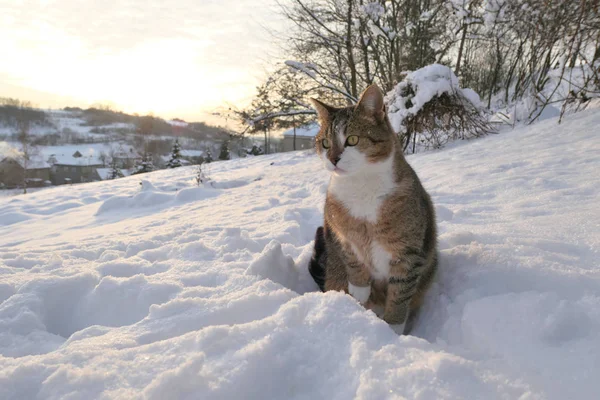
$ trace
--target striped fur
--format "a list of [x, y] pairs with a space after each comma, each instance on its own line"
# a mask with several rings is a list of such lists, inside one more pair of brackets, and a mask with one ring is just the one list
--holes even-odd
[[[324, 226], [318, 229], [311, 267], [311, 274], [322, 290], [343, 290], [351, 293], [367, 307], [375, 311], [399, 333], [408, 333], [417, 311], [434, 276], [437, 266], [435, 217], [432, 202], [415, 173], [404, 158], [400, 141], [391, 128], [384, 109], [382, 94], [376, 86], [371, 86], [365, 92], [356, 106], [339, 109], [314, 101], [322, 127], [317, 137], [316, 148], [326, 167], [332, 174], [324, 210]], [[360, 138], [356, 147], [344, 146], [346, 138], [355, 134]], [[329, 139], [330, 149], [325, 149], [322, 145], [322, 139]]]

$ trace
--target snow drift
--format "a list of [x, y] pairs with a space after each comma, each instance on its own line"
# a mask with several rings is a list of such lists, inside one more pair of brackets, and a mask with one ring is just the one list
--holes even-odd
[[597, 134], [600, 113], [583, 112], [556, 126], [556, 120], [454, 146], [445, 150], [407, 157], [436, 203], [440, 244], [440, 270], [411, 336], [398, 337], [386, 324], [343, 293], [319, 293], [307, 270], [315, 229], [320, 225], [328, 175], [309, 151], [211, 163], [210, 174], [217, 187], [196, 188], [194, 167], [159, 171], [136, 177], [44, 190], [25, 196], [0, 198], [0, 398], [110, 399], [300, 399], [397, 398], [420, 399], [541, 399], [594, 398], [599, 391], [600, 357], [600, 214], [597, 203], [600, 193], [600, 138]]

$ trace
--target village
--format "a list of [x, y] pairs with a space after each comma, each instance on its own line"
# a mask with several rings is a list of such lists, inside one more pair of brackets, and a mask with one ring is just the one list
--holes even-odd
[[[100, 181], [128, 176], [160, 169], [173, 168], [169, 163], [174, 157], [174, 149], [169, 153], [154, 155], [147, 152], [137, 150], [133, 144], [124, 143], [94, 143], [78, 145], [46, 146], [38, 146], [33, 154], [26, 158], [16, 151], [14, 154], [0, 155], [0, 189], [33, 188]], [[203, 150], [178, 148], [175, 157], [178, 161], [174, 166], [198, 165], [209, 162], [264, 154], [264, 144], [260, 144], [253, 138], [237, 140], [234, 151], [230, 151], [230, 141], [223, 141], [218, 152], [213, 153], [207, 145]], [[283, 132], [282, 136], [270, 141], [269, 153], [314, 149], [314, 139], [318, 131], [318, 126], [313, 122], [295, 129], [291, 128]], [[173, 147], [180, 147], [179, 140], [173, 137]]]

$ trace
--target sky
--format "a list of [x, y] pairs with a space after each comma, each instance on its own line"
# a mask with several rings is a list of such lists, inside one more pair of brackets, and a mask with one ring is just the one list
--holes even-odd
[[99, 103], [112, 105], [116, 109], [139, 114], [151, 113], [166, 118], [178, 117], [190, 121], [221, 123], [212, 113], [221, 107], [229, 105], [243, 107], [250, 101], [255, 87], [259, 83], [277, 52], [272, 37], [266, 29], [278, 29], [281, 23], [273, 0], [86, 0], [0, 0], [0, 97], [13, 97], [31, 101], [41, 108], [60, 108], [68, 105], [84, 107]]

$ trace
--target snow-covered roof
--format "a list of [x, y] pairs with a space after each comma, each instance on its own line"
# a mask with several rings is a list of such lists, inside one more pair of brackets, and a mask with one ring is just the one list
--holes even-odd
[[40, 146], [40, 152], [44, 159], [52, 164], [77, 166], [92, 165], [105, 165], [102, 160], [103, 156], [108, 157], [112, 154], [119, 158], [139, 158], [140, 156], [131, 145], [123, 144], [118, 145], [102, 143], [91, 143], [93, 144], [75, 145], [47, 146]]
[[110, 154], [115, 158], [139, 158], [140, 156], [132, 147], [128, 147], [127, 149], [120, 146], [118, 149]]
[[34, 159], [29, 160], [27, 164], [27, 169], [44, 169], [52, 167], [49, 163], [43, 160], [38, 158], [34, 158]]
[[[318, 133], [320, 128], [317, 123], [312, 123], [296, 128], [296, 137], [307, 137], [314, 138]], [[283, 132], [283, 136], [294, 136], [294, 129], [292, 128]]]
[[[29, 170], [36, 169], [42, 169], [49, 168], [52, 166], [51, 165], [42, 159], [38, 157], [34, 157], [27, 162], [27, 167], [25, 167]], [[4, 162], [5, 160], [9, 159], [13, 160], [23, 167], [24, 163], [24, 160], [20, 157], [6, 157], [1, 159], [0, 160], [0, 161]]]
[[49, 155], [48, 160], [49, 163], [56, 165], [82, 166], [93, 165], [101, 165], [105, 164], [100, 160], [100, 154], [96, 152], [86, 153], [76, 152], [72, 153], [53, 153]]
[[180, 155], [184, 157], [199, 157], [204, 155], [204, 151], [200, 150], [180, 150]]

